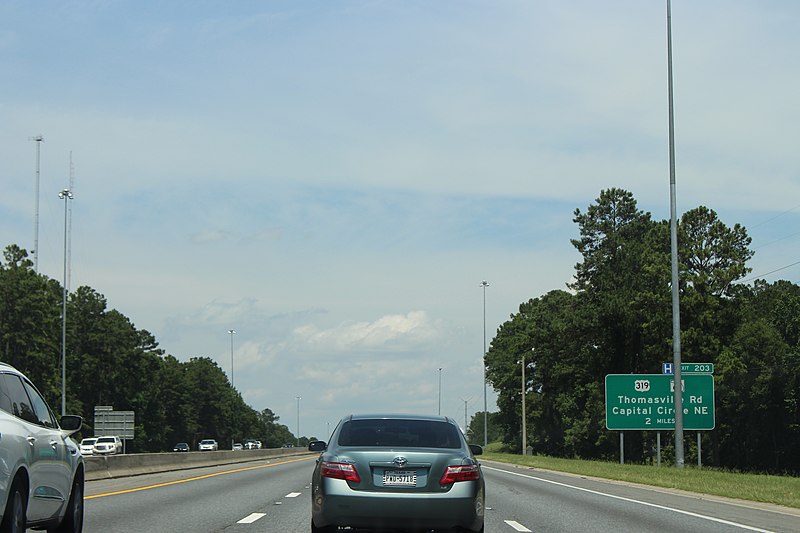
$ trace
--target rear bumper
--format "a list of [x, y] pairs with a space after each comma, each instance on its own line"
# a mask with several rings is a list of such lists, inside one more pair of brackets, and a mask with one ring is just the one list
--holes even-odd
[[443, 529], [458, 527], [476, 531], [480, 530], [484, 517], [484, 499], [483, 486], [478, 482], [457, 483], [447, 492], [436, 493], [386, 492], [353, 491], [344, 480], [323, 479], [324, 489], [312, 493], [312, 514], [315, 525], [321, 527], [330, 525], [349, 526], [354, 528]]

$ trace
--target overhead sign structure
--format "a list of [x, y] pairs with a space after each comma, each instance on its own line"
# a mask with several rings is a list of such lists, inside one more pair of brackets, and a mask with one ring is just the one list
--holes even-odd
[[[681, 374], [714, 374], [714, 363], [681, 363]], [[662, 363], [662, 374], [674, 374], [674, 367], [673, 363]]]
[[[605, 377], [606, 407], [606, 427], [610, 430], [673, 430], [675, 426], [674, 393], [674, 377], [669, 374], [610, 374]], [[682, 376], [683, 422], [684, 430], [711, 430], [715, 427], [713, 375], [708, 374], [689, 374]]]

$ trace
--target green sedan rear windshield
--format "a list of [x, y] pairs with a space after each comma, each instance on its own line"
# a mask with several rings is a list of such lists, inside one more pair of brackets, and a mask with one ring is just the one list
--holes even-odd
[[352, 420], [344, 423], [337, 442], [341, 446], [413, 447], [446, 448], [456, 449], [462, 447], [458, 429], [453, 425], [445, 422], [418, 420], [384, 419]]

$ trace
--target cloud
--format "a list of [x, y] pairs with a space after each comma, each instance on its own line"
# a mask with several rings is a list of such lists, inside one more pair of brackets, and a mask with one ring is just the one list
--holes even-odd
[[229, 233], [224, 231], [216, 230], [204, 230], [193, 235], [191, 240], [195, 243], [202, 243], [221, 242], [227, 240], [229, 237]]
[[[342, 413], [368, 409], [437, 411], [438, 367], [444, 367], [442, 411], [461, 418], [467, 399], [473, 412], [482, 400], [483, 329], [489, 337], [521, 302], [567, 283], [580, 256], [568, 240], [577, 236], [572, 212], [593, 202], [602, 188], [625, 187], [657, 220], [669, 218], [665, 13], [663, 4], [637, 0], [557, 2], [442, 2], [258, 3], [232, 11], [212, 3], [187, 10], [178, 2], [148, 11], [111, 3], [40, 10], [24, 2], [3, 4], [0, 37], [5, 77], [0, 87], [1, 234], [31, 250], [35, 134], [43, 134], [39, 246], [40, 272], [61, 278], [64, 204], [55, 195], [65, 186], [70, 154], [74, 154], [76, 174], [71, 241], [72, 286], [91, 285], [180, 360], [207, 355], [229, 373], [233, 327], [235, 385], [255, 408], [269, 407], [294, 425], [298, 395], [303, 397], [303, 433], [319, 434]], [[795, 263], [798, 216], [773, 216], [798, 205], [798, 125], [797, 18], [799, 2], [677, 2], [673, 10], [678, 211], [708, 204], [729, 224], [740, 222], [754, 230], [755, 274]], [[484, 277], [492, 283], [485, 294], [477, 286]]]
[[343, 323], [336, 327], [322, 330], [312, 324], [301, 325], [292, 332], [296, 346], [301, 346], [310, 351], [334, 351], [338, 352], [351, 351], [402, 351], [428, 344], [440, 336], [439, 324], [429, 320], [425, 311], [412, 311], [404, 315], [386, 315], [372, 322]]

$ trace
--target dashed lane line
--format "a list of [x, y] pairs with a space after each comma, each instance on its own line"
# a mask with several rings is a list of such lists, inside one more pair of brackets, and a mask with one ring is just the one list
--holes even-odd
[[517, 531], [523, 533], [529, 533], [532, 531], [531, 530], [519, 523], [515, 521], [511, 520], [504, 520], [504, 522], [513, 528]]
[[265, 513], [253, 513], [242, 519], [237, 522], [239, 524], [250, 524], [255, 522], [260, 519], [266, 515]]

